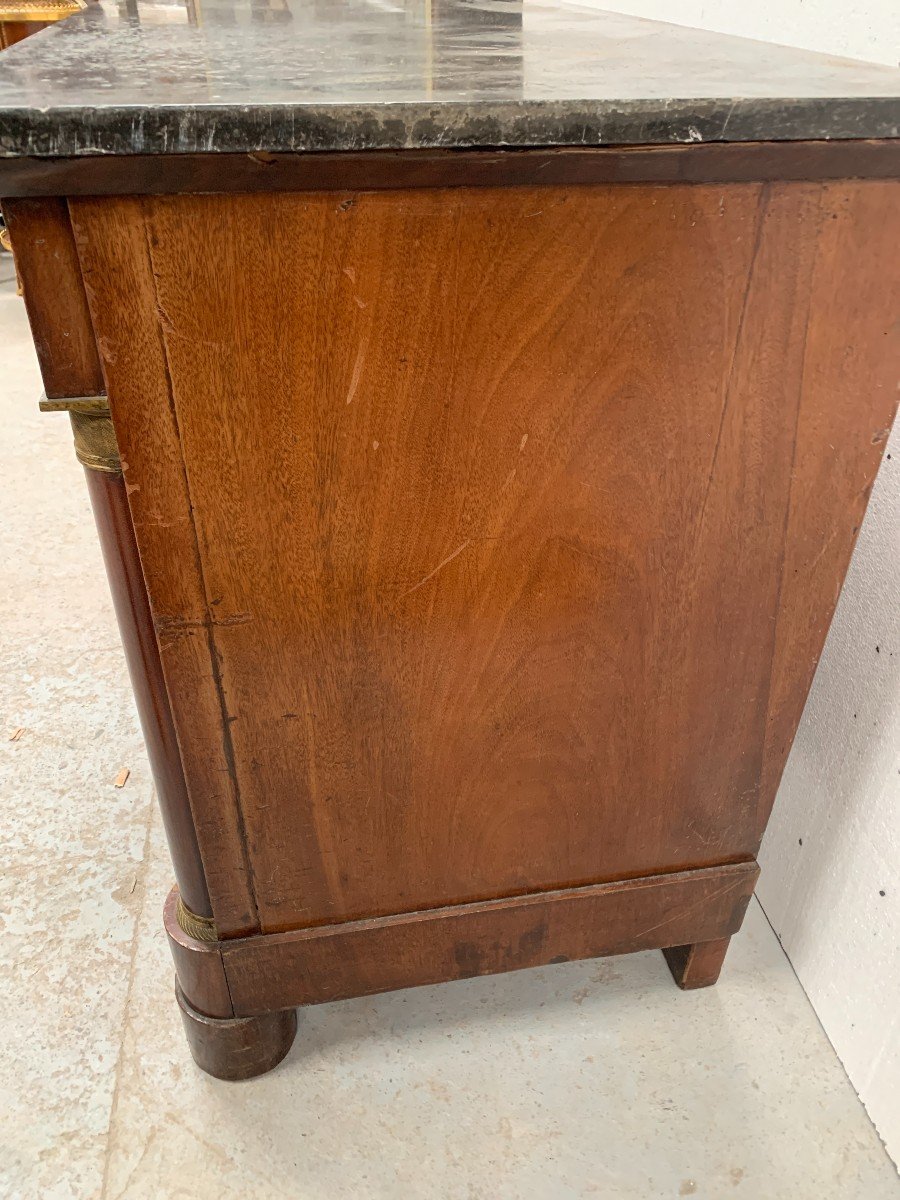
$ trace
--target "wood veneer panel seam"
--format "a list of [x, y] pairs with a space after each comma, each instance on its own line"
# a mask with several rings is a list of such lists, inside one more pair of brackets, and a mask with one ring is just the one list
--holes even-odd
[[162, 306], [158, 288], [151, 233], [152, 218], [148, 212], [148, 201], [144, 199], [141, 204], [148, 263], [156, 306], [155, 321], [160, 341], [167, 394], [179, 448], [189, 510], [193, 549], [196, 567], [206, 607], [205, 635], [209, 654], [211, 675], [220, 710], [222, 750], [233, 790], [236, 824], [243, 859], [242, 866], [246, 875], [255, 928], [260, 929], [260, 921], [256, 887], [237, 775], [233, 742], [230, 730], [230, 717], [221, 677], [220, 655], [215, 641], [209, 591], [200, 548], [190, 481], [190, 475], [184, 455], [175, 389], [171, 371]]
[[[820, 241], [822, 229], [822, 201], [825, 187], [819, 186], [818, 193], [817, 220], [812, 263], [807, 291], [806, 316], [804, 324], [803, 344], [799, 384], [796, 392], [794, 422], [787, 501], [785, 507], [782, 535], [781, 557], [778, 575], [775, 616], [767, 688], [765, 711], [766, 717], [763, 729], [763, 749], [760, 776], [760, 791], [768, 777], [767, 764], [772, 751], [769, 736], [769, 728], [772, 717], [771, 704], [779, 641], [779, 631], [783, 617], [781, 604], [794, 491], [794, 483], [803, 394], [809, 350], [809, 335], [813, 298], [815, 294], [820, 261]], [[758, 829], [760, 844], [765, 828], [765, 820]]]

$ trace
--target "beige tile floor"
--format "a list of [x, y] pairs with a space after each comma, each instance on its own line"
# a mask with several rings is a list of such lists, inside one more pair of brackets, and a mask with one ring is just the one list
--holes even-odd
[[[0, 795], [0, 1197], [27, 1200], [237, 1200], [411, 1198], [415, 1200], [568, 1200], [575, 1197], [634, 1200], [689, 1196], [757, 1200], [898, 1200], [899, 1180], [759, 908], [754, 903], [716, 989], [679, 994], [658, 954], [577, 964], [327, 1006], [301, 1013], [300, 1035], [287, 1061], [269, 1077], [237, 1086], [212, 1081], [193, 1068], [179, 1027], [159, 911], [171, 879], [87, 503], [64, 417], [37, 414], [39, 379], [20, 300], [8, 282], [0, 287], [0, 388], [4, 452], [0, 483], [2, 521]], [[124, 765], [132, 774], [121, 791], [112, 782]]]

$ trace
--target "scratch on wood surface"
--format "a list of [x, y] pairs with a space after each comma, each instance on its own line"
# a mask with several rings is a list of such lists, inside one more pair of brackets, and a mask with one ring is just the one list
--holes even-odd
[[[190, 524], [190, 516], [181, 516], [174, 519], [166, 519], [156, 513], [144, 520], [132, 522], [136, 528], [171, 528], [177, 525]], [[128, 492], [139, 490], [139, 485], [134, 485]]]
[[605, 560], [600, 556], [590, 551], [584, 547], [561, 536], [556, 537], [560, 543], [576, 553], [587, 557], [603, 565]]
[[399, 598], [403, 598], [418, 590], [458, 556], [470, 545], [471, 539], [466, 539], [457, 549], [439, 563], [436, 567], [417, 583], [402, 593]]
[[681, 919], [687, 914], [691, 913], [724, 895], [741, 887], [744, 882], [744, 878], [740, 877], [729, 881], [726, 885], [703, 896], [698, 900], [691, 904], [679, 907], [677, 911], [669, 914], [662, 920], [648, 927], [643, 927], [632, 936], [634, 941], [651, 933], [656, 932], [675, 921]]
[[828, 537], [823, 543], [818, 551], [810, 562], [807, 567], [807, 572], [813, 571], [825, 555], [841, 531], [837, 528], [834, 528]]
[[250, 623], [254, 620], [253, 614], [242, 612], [227, 616], [210, 616], [202, 620], [162, 615], [156, 617], [154, 622], [157, 633], [161, 636], [168, 634], [178, 634], [199, 629], [204, 629], [228, 627]]
[[744, 286], [736, 333], [724, 387], [723, 399], [710, 468], [697, 523], [697, 529], [702, 532], [706, 509], [712, 488], [727, 415], [730, 405], [735, 369], [742, 346], [744, 327], [761, 246], [769, 199], [769, 185], [765, 182], [760, 188], [753, 245]]
[[365, 339], [360, 343], [357, 353], [354, 365], [349, 388], [346, 399], [346, 405], [350, 405], [355, 395], [364, 363], [367, 343]]

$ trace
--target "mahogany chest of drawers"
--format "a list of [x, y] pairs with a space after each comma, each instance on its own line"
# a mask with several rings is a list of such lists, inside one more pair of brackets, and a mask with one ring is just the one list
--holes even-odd
[[298, 1005], [590, 956], [660, 947], [683, 988], [713, 984], [755, 886], [756, 855], [866, 505], [897, 401], [900, 186], [898, 72], [568, 7], [437, 4], [426, 22], [418, 6], [306, 5], [285, 20], [254, 22], [239, 0], [175, 21], [140, 0], [131, 12], [102, 4], [10, 51], [0, 66], [0, 189], [51, 408], [69, 410], [87, 476], [178, 881], [165, 909], [185, 1024], [196, 1060], [211, 1073], [239, 1079], [273, 1067], [292, 1044]]

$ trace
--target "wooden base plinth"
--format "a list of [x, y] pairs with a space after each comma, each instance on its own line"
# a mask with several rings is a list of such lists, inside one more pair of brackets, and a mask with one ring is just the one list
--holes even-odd
[[295, 1008], [259, 1016], [223, 1019], [206, 1016], [191, 1006], [180, 987], [176, 983], [176, 994], [191, 1054], [199, 1067], [208, 1074], [225, 1081], [241, 1081], [265, 1074], [280, 1063], [292, 1046], [297, 1028], [297, 1016]]
[[165, 905], [165, 924], [177, 971], [179, 1002], [193, 1058], [203, 1070], [221, 1079], [248, 1079], [274, 1067], [288, 1052], [296, 1030], [295, 1007], [572, 960], [662, 948], [678, 985], [687, 990], [715, 983], [731, 935], [739, 929], [758, 874], [755, 861], [475, 903], [244, 938], [201, 941], [189, 935], [178, 921], [178, 892], [173, 890]]
[[684, 990], [690, 990], [710, 986], [716, 983], [730, 942], [730, 937], [723, 938], [663, 949], [668, 965], [678, 986]]

